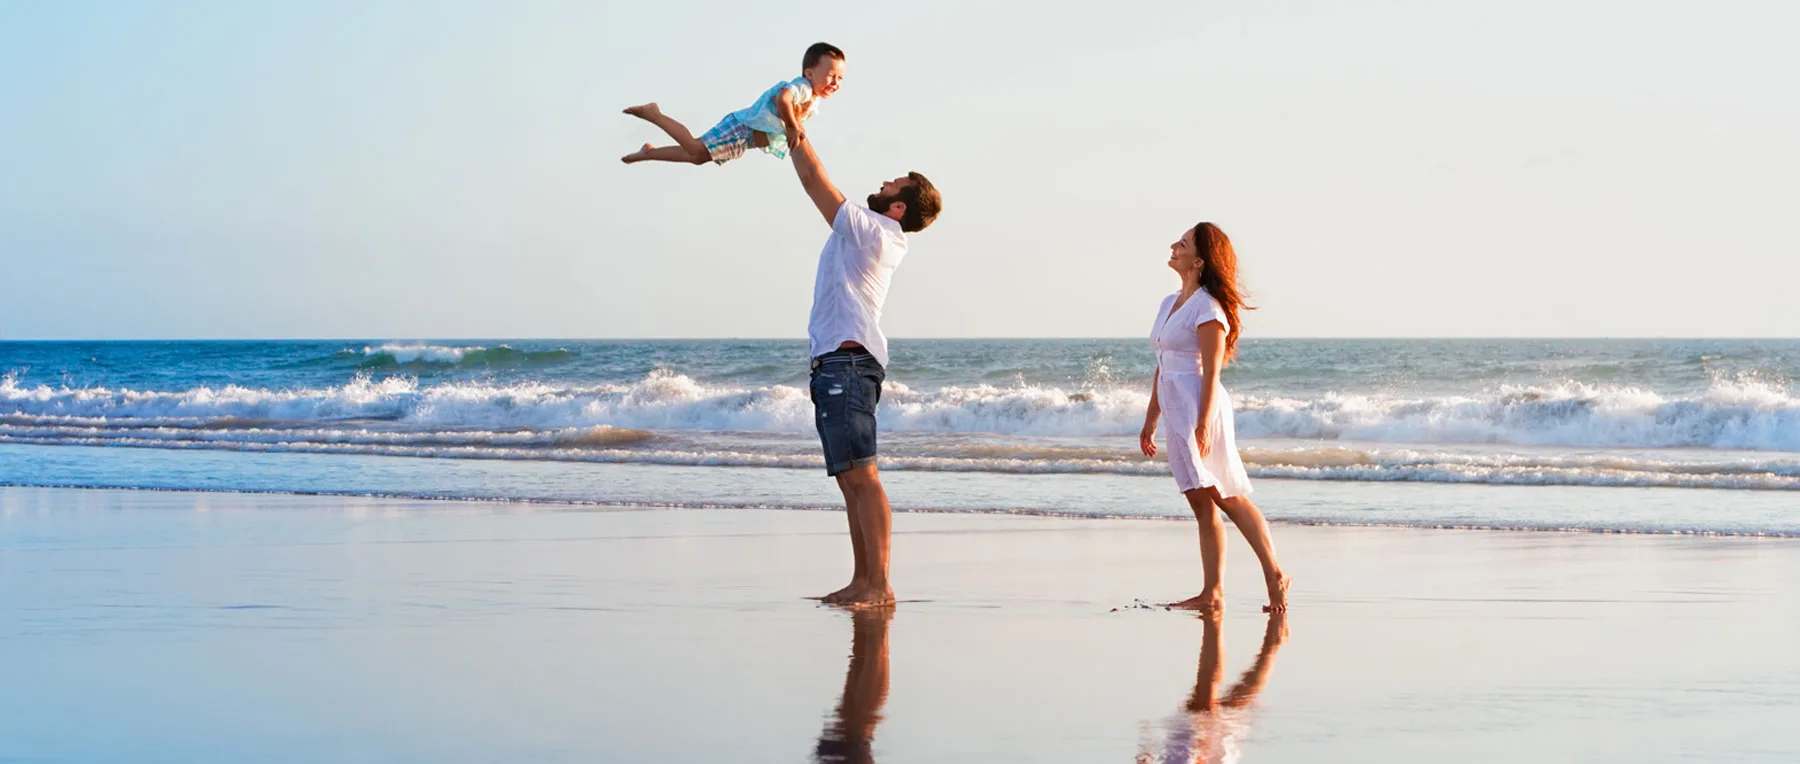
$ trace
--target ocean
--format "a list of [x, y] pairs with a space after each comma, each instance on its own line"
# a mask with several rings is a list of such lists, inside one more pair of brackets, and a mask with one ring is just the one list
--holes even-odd
[[[0, 342], [0, 485], [362, 494], [571, 503], [728, 507], [829, 507], [833, 498], [812, 429], [802, 341], [335, 340], [281, 341]], [[1269, 517], [1302, 522], [1800, 536], [1800, 340], [1247, 340], [1223, 378], [1234, 400], [1239, 445]], [[1177, 518], [1186, 513], [1162, 462], [1135, 451], [1154, 361], [1143, 339], [896, 340], [880, 413], [883, 467], [897, 509]]]

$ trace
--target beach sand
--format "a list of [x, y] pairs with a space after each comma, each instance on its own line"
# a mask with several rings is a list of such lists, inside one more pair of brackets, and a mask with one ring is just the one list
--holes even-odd
[[1284, 642], [1268, 620], [1255, 559], [1236, 535], [1229, 550], [1228, 611], [1216, 629], [1192, 615], [1134, 605], [1194, 595], [1199, 578], [1192, 522], [905, 513], [895, 516], [895, 587], [903, 601], [890, 618], [854, 615], [803, 599], [841, 586], [850, 567], [842, 514], [810, 511], [624, 509], [275, 495], [0, 488], [0, 761], [281, 762], [699, 761], [1070, 762], [1180, 760], [1183, 756], [1246, 761], [1800, 761], [1799, 540], [1275, 525], [1275, 540], [1295, 582]]

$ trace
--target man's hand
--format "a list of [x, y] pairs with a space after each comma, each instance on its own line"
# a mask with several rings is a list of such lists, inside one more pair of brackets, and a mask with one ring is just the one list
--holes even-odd
[[788, 145], [793, 146], [797, 145], [805, 140], [804, 130], [801, 126], [802, 113], [801, 108], [795, 104], [795, 93], [793, 88], [781, 90], [775, 97], [777, 115], [784, 126]]

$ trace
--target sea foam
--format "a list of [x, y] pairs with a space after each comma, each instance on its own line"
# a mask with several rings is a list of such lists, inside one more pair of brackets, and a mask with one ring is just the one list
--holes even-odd
[[[788, 385], [742, 386], [703, 384], [683, 375], [658, 370], [632, 382], [583, 385], [516, 382], [457, 381], [423, 385], [410, 376], [360, 377], [338, 386], [286, 390], [225, 386], [169, 391], [18, 384], [12, 377], [0, 378], [0, 417], [75, 417], [120, 425], [231, 420], [303, 423], [358, 419], [384, 420], [422, 428], [468, 427], [557, 429], [605, 426], [643, 430], [693, 430], [806, 433], [814, 426], [807, 391]], [[1234, 401], [1238, 437], [1381, 442], [1587, 447], [1694, 448], [1800, 452], [1800, 401], [1777, 385], [1721, 379], [1705, 391], [1689, 396], [1664, 395], [1635, 388], [1580, 385], [1502, 386], [1478, 395], [1424, 396], [1330, 393], [1308, 399], [1280, 396], [1236, 395]], [[1085, 437], [1127, 436], [1137, 433], [1148, 397], [1142, 389], [1120, 388], [1070, 390], [1051, 386], [945, 386], [923, 391], [895, 380], [886, 387], [880, 407], [881, 427], [890, 432], [989, 433], [1026, 436]]]

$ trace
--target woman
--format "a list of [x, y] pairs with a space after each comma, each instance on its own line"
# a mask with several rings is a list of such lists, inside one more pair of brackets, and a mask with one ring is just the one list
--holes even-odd
[[1182, 279], [1181, 290], [1163, 300], [1151, 337], [1157, 353], [1157, 369], [1139, 445], [1146, 457], [1157, 454], [1153, 440], [1159, 417], [1166, 423], [1170, 470], [1198, 520], [1204, 582], [1201, 594], [1169, 606], [1213, 612], [1223, 611], [1221, 583], [1224, 558], [1224, 527], [1218, 511], [1223, 510], [1245, 537], [1260, 560], [1270, 600], [1264, 611], [1284, 612], [1289, 581], [1278, 564], [1264, 517], [1247, 496], [1252, 489], [1234, 442], [1232, 403], [1219, 382], [1219, 372], [1234, 354], [1239, 336], [1239, 312], [1245, 306], [1238, 286], [1236, 256], [1227, 236], [1212, 223], [1199, 223], [1172, 245], [1168, 264]]

